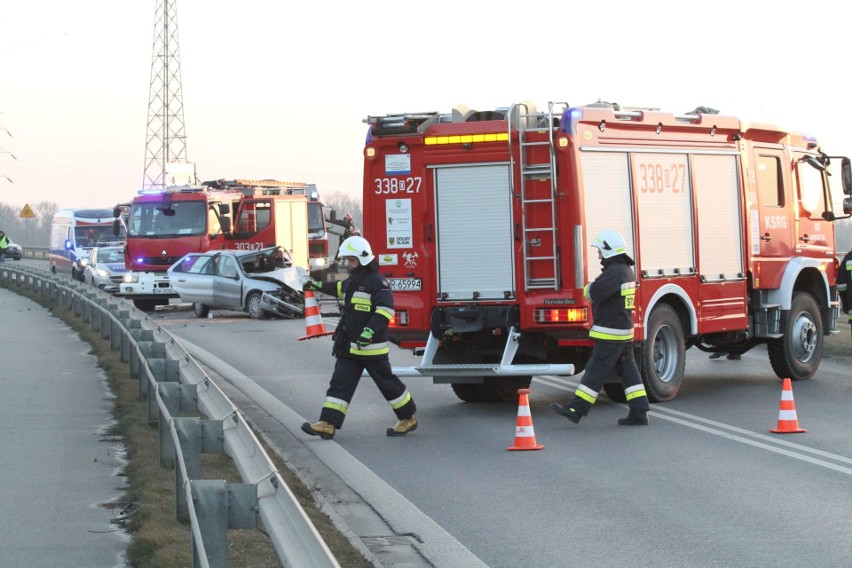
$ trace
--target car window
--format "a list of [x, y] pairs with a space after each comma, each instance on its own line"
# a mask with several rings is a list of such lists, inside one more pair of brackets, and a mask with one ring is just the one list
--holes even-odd
[[235, 260], [229, 256], [221, 256], [217, 258], [217, 274], [222, 277], [235, 279], [238, 278], [238, 273]]
[[173, 268], [173, 271], [194, 274], [214, 274], [214, 264], [212, 261], [213, 257], [209, 256], [193, 255], [189, 255], [178, 265]]

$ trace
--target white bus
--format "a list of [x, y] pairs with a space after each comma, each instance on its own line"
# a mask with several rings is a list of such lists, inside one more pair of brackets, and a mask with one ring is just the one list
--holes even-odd
[[66, 209], [58, 211], [54, 214], [50, 235], [49, 258], [52, 272], [69, 274], [74, 278], [82, 281], [84, 264], [92, 248], [96, 246], [108, 246], [123, 245], [125, 237], [123, 226], [118, 236], [113, 235], [113, 208], [109, 209]]

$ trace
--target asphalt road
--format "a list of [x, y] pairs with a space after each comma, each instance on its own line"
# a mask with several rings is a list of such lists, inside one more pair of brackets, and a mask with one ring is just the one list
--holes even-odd
[[[432, 385], [430, 379], [407, 379], [419, 409], [420, 429], [406, 438], [388, 439], [383, 432], [395, 419], [369, 378], [358, 389], [345, 425], [331, 442], [301, 435], [302, 448], [342, 451], [353, 459], [337, 469], [352, 469], [356, 478], [365, 469], [387, 486], [386, 498], [379, 492], [370, 505], [381, 510], [383, 499], [403, 499], [402, 517], [414, 515], [441, 534], [401, 534], [421, 542], [420, 547], [461, 546], [466, 564], [501, 567], [566, 565], [687, 567], [750, 566], [845, 566], [852, 563], [852, 545], [846, 535], [852, 533], [852, 440], [848, 408], [852, 392], [849, 369], [825, 362], [812, 380], [793, 383], [798, 420], [807, 433], [779, 435], [768, 432], [778, 424], [781, 385], [762, 351], [749, 352], [742, 361], [708, 360], [705, 353], [689, 351], [686, 383], [675, 401], [653, 406], [649, 428], [626, 428], [615, 425], [627, 407], [602, 400], [578, 427], [549, 411], [550, 402], [567, 400], [579, 378], [536, 377], [529, 400], [539, 451], [507, 452], [515, 437], [516, 404], [473, 404], [460, 402], [446, 385]], [[196, 320], [191, 312], [179, 309], [155, 314], [161, 326], [216, 356], [293, 413], [289, 435], [299, 440], [298, 420], [316, 420], [333, 364], [330, 338], [296, 341], [304, 332], [303, 321], [256, 321], [235, 313], [215, 313], [212, 320]], [[395, 365], [408, 366], [416, 359], [397, 349], [390, 356]], [[322, 474], [314, 481], [318, 492], [324, 493]], [[350, 472], [336, 471], [344, 480]]]

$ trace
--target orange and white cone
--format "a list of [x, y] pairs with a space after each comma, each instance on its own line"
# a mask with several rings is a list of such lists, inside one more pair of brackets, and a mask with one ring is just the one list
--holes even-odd
[[308, 339], [330, 335], [334, 333], [333, 331], [326, 331], [322, 322], [322, 318], [320, 312], [313, 290], [305, 290], [304, 293], [306, 330], [306, 335], [298, 338], [300, 341]]
[[788, 377], [783, 379], [782, 391], [777, 428], [769, 430], [770, 432], [777, 433], [803, 433], [808, 431], [805, 429], [799, 428], [792, 388], [791, 381]]
[[507, 448], [508, 451], [525, 450], [539, 450], [543, 448], [543, 445], [538, 445], [536, 442], [532, 420], [527, 396], [531, 391], [528, 389], [519, 389], [519, 404], [514, 445]]

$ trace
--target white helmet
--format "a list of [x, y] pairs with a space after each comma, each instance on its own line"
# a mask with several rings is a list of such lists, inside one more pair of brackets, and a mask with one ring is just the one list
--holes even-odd
[[369, 242], [364, 238], [360, 236], [352, 236], [343, 241], [339, 249], [338, 258], [352, 257], [356, 257], [362, 266], [366, 266], [375, 258], [372, 252]]
[[603, 258], [607, 259], [617, 255], [627, 253], [625, 243], [622, 235], [615, 231], [607, 230], [598, 234], [595, 238], [591, 246], [599, 249]]

